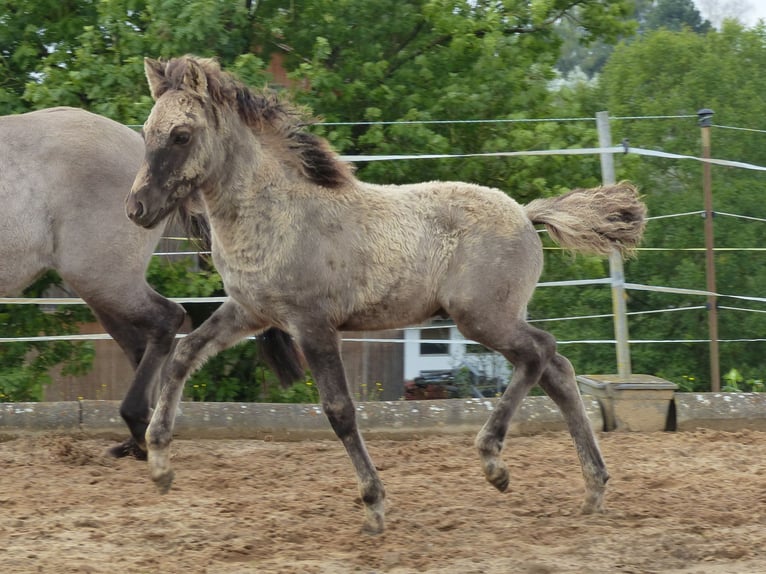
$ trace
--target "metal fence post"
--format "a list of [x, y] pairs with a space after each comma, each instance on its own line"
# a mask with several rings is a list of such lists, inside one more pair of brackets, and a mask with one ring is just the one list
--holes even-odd
[[[613, 249], [609, 257], [613, 311], [614, 331], [615, 331], [617, 368], [620, 379], [626, 381], [632, 377], [627, 318], [625, 283], [622, 258], [617, 249]], [[596, 118], [599, 142], [600, 147], [605, 148], [612, 147], [609, 119], [607, 110], [596, 113]], [[616, 183], [614, 167], [613, 154], [603, 151], [600, 155], [603, 185], [611, 185]]]
[[[710, 343], [709, 351], [710, 355], [711, 392], [719, 392], [721, 387], [718, 331], [716, 281], [714, 251], [714, 233], [713, 228], [714, 218], [712, 188], [711, 163], [703, 161], [704, 227], [706, 260], [706, 288], [710, 294], [707, 298], [708, 324]], [[709, 109], [700, 109], [698, 113], [698, 120], [701, 131], [702, 149], [702, 156], [703, 160], [711, 159], [711, 146], [710, 129], [714, 112]]]

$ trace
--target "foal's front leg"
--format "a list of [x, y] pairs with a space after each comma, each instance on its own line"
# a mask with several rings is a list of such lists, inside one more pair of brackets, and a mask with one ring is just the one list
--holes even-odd
[[151, 478], [161, 493], [167, 493], [175, 476], [170, 464], [170, 446], [177, 408], [182, 396], [185, 381], [191, 373], [202, 365], [206, 359], [231, 346], [249, 334], [259, 330], [239, 304], [229, 299], [220, 307], [201, 325], [185, 338], [181, 339], [164, 368], [160, 396], [146, 433], [146, 440]]
[[369, 534], [378, 534], [384, 530], [384, 514], [385, 490], [367, 450], [356, 422], [356, 411], [350, 395], [341, 358], [338, 333], [328, 326], [317, 329], [305, 330], [306, 335], [300, 338], [301, 347], [318, 386], [323, 409], [333, 429], [342, 442], [356, 471], [361, 498], [364, 504], [366, 519], [362, 529]]

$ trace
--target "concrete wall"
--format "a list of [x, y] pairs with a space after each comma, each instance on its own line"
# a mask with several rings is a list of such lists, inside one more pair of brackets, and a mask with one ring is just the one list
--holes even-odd
[[[319, 405], [248, 403], [190, 403], [183, 403], [176, 424], [176, 435], [180, 438], [272, 438], [278, 440], [296, 440], [334, 436]], [[474, 432], [480, 429], [493, 409], [497, 399], [454, 399], [450, 400], [370, 402], [357, 404], [358, 420], [364, 435], [369, 438], [406, 438], [415, 435]], [[126, 429], [118, 413], [119, 401], [82, 400], [50, 403], [0, 403], [0, 440], [31, 433], [83, 433], [89, 436], [125, 438]], [[676, 393], [670, 404], [667, 420], [643, 431], [679, 430], [684, 431], [705, 428], [724, 430], [754, 429], [766, 431], [766, 393]], [[546, 397], [527, 397], [512, 421], [510, 434], [530, 434], [566, 428], [560, 413], [552, 401]], [[590, 422], [596, 430], [604, 430], [603, 406], [596, 397], [583, 396]]]
[[[183, 402], [176, 421], [175, 434], [180, 438], [271, 438], [282, 440], [332, 437], [333, 433], [320, 406], [315, 404], [207, 403]], [[357, 416], [360, 427], [366, 437], [393, 438], [432, 434], [478, 432], [493, 409], [498, 399], [451, 399], [453, 400], [369, 402], [357, 404]], [[119, 415], [119, 401], [82, 400], [56, 403], [28, 403], [0, 404], [0, 438], [40, 432], [84, 433], [90, 436], [125, 438], [126, 428]], [[533, 434], [548, 430], [557, 430], [567, 428], [558, 409], [548, 397], [527, 397], [511, 424], [510, 434]], [[602, 410], [596, 400], [586, 396], [585, 405], [592, 425], [597, 429], [603, 428]]]

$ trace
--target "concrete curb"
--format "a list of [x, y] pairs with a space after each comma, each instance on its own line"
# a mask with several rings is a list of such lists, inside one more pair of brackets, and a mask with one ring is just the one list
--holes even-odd
[[7, 435], [13, 435], [28, 432], [78, 432], [80, 428], [80, 404], [77, 400], [68, 402], [38, 403], [0, 403], [0, 436]]
[[[334, 437], [333, 432], [320, 406], [311, 404], [227, 403], [207, 403], [183, 402], [176, 421], [175, 434], [178, 438], [271, 438], [278, 440], [296, 440]], [[498, 399], [453, 399], [448, 400], [372, 402], [357, 404], [357, 418], [364, 436], [371, 438], [402, 438], [416, 435], [477, 432], [485, 422]], [[8, 437], [37, 432], [83, 433], [90, 436], [125, 438], [126, 428], [119, 414], [119, 401], [82, 400], [68, 403], [17, 403], [0, 405], [0, 436]], [[556, 405], [547, 397], [527, 397], [512, 420], [510, 434], [533, 434], [545, 431], [566, 429], [566, 425]], [[597, 400], [590, 397], [583, 397], [592, 426], [599, 431], [604, 427], [602, 411]]]
[[[180, 438], [271, 438], [277, 440], [297, 440], [334, 437], [333, 433], [319, 405], [250, 403], [206, 403], [184, 402], [176, 422], [176, 436]], [[497, 399], [453, 399], [449, 400], [373, 402], [356, 404], [359, 426], [367, 438], [407, 438], [415, 435], [478, 432], [497, 403]], [[124, 439], [127, 430], [119, 414], [119, 401], [82, 400], [67, 402], [35, 403], [0, 403], [0, 440], [27, 434], [52, 432]], [[766, 393], [677, 393], [671, 399], [667, 424], [646, 430], [670, 430], [687, 431], [703, 428], [731, 431], [746, 429], [766, 431]], [[560, 430], [567, 428], [558, 409], [548, 397], [527, 397], [512, 420], [510, 435], [521, 435]], [[583, 399], [592, 425], [598, 432], [606, 429], [602, 407], [597, 398], [585, 395]], [[642, 401], [626, 401], [639, 407]]]
[[679, 431], [687, 431], [702, 428], [730, 431], [745, 429], [756, 430], [766, 430], [766, 393], [676, 393], [674, 398], [675, 414], [675, 429]]

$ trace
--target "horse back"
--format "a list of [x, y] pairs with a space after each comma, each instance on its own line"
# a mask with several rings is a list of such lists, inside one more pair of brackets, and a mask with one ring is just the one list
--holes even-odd
[[[140, 136], [129, 128], [107, 118], [80, 109], [63, 107], [42, 110], [0, 118], [0, 201], [4, 207], [0, 236], [0, 291], [8, 293], [20, 291], [46, 269], [55, 269], [64, 277], [86, 277], [95, 268], [118, 270], [119, 266], [131, 266], [135, 258], [141, 275], [161, 231], [148, 232], [133, 225], [124, 214], [124, 201], [143, 157], [143, 144]], [[110, 250], [118, 242], [119, 249]]]
[[440, 312], [448, 298], [470, 292], [476, 282], [495, 282], [504, 292], [512, 287], [530, 295], [541, 269], [541, 251], [538, 237], [520, 205], [501, 191], [460, 182], [438, 182], [401, 186], [379, 186], [360, 183], [348, 191], [311, 188], [304, 193], [282, 190], [282, 202], [258, 199], [263, 206], [278, 205], [279, 214], [258, 212], [256, 232], [248, 234], [230, 223], [216, 222], [221, 234], [232, 234], [224, 249], [218, 248], [216, 263], [230, 294], [246, 306], [270, 309], [270, 314], [281, 308], [320, 309], [343, 329], [378, 329], [418, 322]]

